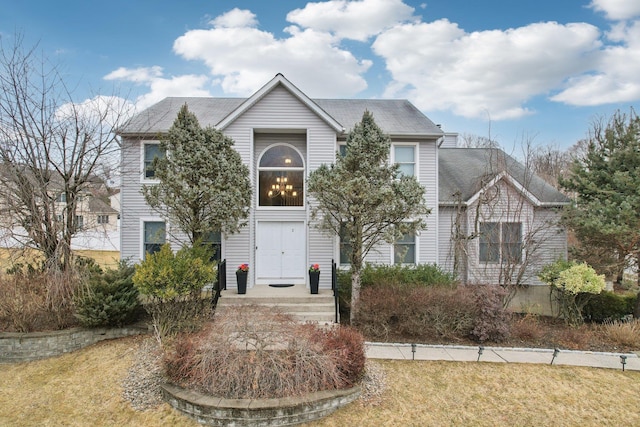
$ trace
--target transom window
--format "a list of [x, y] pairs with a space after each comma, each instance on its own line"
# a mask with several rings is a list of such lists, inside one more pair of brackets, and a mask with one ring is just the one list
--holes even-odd
[[291, 207], [304, 206], [304, 164], [301, 156], [293, 147], [286, 145], [276, 145], [266, 150], [263, 154], [258, 164], [259, 174], [259, 206], [278, 207], [282, 206]]
[[399, 166], [399, 170], [402, 175], [407, 176], [415, 176], [415, 145], [394, 145], [394, 160]]

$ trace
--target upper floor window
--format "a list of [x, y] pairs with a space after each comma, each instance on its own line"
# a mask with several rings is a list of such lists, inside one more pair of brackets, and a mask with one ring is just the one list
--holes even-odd
[[59, 193], [56, 198], [56, 202], [61, 203], [66, 203], [66, 194], [64, 193]]
[[399, 165], [399, 170], [402, 175], [409, 176], [415, 176], [416, 174], [415, 166], [416, 166], [416, 145], [393, 145], [394, 155], [394, 162]]
[[487, 263], [509, 263], [516, 264], [521, 262], [522, 254], [522, 224], [518, 222], [506, 222], [502, 223], [496, 222], [484, 222], [479, 224], [479, 261]]
[[276, 145], [266, 150], [260, 159], [258, 167], [259, 181], [259, 206], [267, 206], [271, 207], [280, 206], [304, 206], [304, 164], [302, 158], [296, 149], [287, 145]]
[[415, 233], [408, 233], [403, 235], [400, 239], [396, 240], [394, 247], [394, 264], [416, 264], [416, 248]]
[[163, 151], [158, 143], [144, 143], [143, 146], [144, 165], [143, 163], [144, 176], [145, 179], [155, 179], [154, 159], [164, 157], [164, 153]]

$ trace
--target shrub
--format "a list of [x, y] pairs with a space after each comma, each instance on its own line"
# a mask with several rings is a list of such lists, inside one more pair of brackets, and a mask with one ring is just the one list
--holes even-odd
[[540, 324], [538, 316], [530, 313], [528, 313], [511, 324], [510, 332], [512, 337], [528, 342], [540, 340], [544, 334]]
[[357, 332], [341, 328], [325, 331], [314, 325], [300, 325], [292, 317], [261, 307], [242, 306], [236, 309], [216, 312], [215, 323], [208, 323], [200, 333], [178, 335], [164, 355], [163, 364], [167, 377], [174, 383], [219, 397], [239, 399], [264, 398], [275, 398], [301, 395], [315, 391], [344, 388], [352, 385], [363, 375], [365, 358], [363, 340]]
[[76, 273], [72, 271], [66, 272], [44, 272], [28, 267], [12, 269], [12, 273], [0, 277], [0, 325], [5, 331], [25, 332], [63, 329], [78, 324], [73, 315], [74, 310], [73, 296], [80, 282]]
[[602, 323], [606, 321], [622, 320], [633, 313], [637, 295], [633, 294], [620, 294], [610, 291], [604, 291], [597, 295], [592, 295], [584, 307], [582, 311], [584, 319], [591, 322]]
[[132, 279], [135, 269], [123, 262], [118, 269], [111, 269], [104, 272], [100, 270], [92, 270], [84, 287], [80, 289], [75, 299], [76, 309], [75, 315], [83, 326], [89, 327], [110, 326], [121, 326], [135, 321], [139, 306], [138, 292], [133, 283]]
[[604, 324], [600, 325], [598, 331], [602, 335], [610, 342], [622, 347], [634, 349], [640, 348], [640, 319], [635, 319], [628, 321], [622, 321], [618, 320], [610, 321], [606, 321]]
[[507, 290], [499, 286], [482, 285], [473, 287], [475, 298], [475, 303], [478, 314], [471, 332], [471, 337], [480, 342], [490, 341], [497, 342], [501, 341], [509, 337], [510, 331], [510, 315], [505, 309], [503, 303], [504, 298], [507, 294]]
[[501, 298], [504, 292], [497, 287], [490, 286], [474, 287], [433, 287], [389, 285], [385, 286], [372, 286], [363, 289], [358, 309], [357, 326], [365, 335], [374, 339], [388, 339], [394, 336], [422, 338], [423, 337], [453, 340], [471, 337], [479, 341], [504, 339], [509, 334], [508, 317], [501, 303]]
[[559, 316], [563, 318], [567, 324], [576, 326], [582, 324], [583, 320], [582, 309], [588, 301], [591, 294], [599, 294], [605, 287], [604, 275], [597, 275], [594, 269], [586, 264], [577, 264], [559, 260], [554, 263], [547, 266], [540, 272], [539, 277], [540, 279], [551, 286], [552, 293], [555, 297], [558, 304]]
[[200, 246], [182, 248], [175, 255], [168, 244], [164, 244], [159, 252], [150, 255], [140, 264], [136, 265], [133, 281], [139, 292], [146, 297], [145, 308], [152, 317], [155, 334], [158, 341], [162, 343], [163, 338], [173, 335], [181, 331], [196, 329], [204, 318], [209, 314], [210, 303], [202, 298], [202, 291], [205, 285], [213, 282], [216, 274], [216, 266], [209, 261], [210, 257], [207, 248]]
[[[437, 264], [421, 264], [414, 266], [392, 265], [380, 265], [366, 264], [361, 272], [361, 285], [363, 289], [367, 287], [384, 285], [388, 286], [393, 285], [418, 286], [455, 286], [455, 276], [444, 271]], [[341, 318], [349, 319], [348, 309], [350, 309], [351, 293], [351, 272], [348, 270], [339, 270], [337, 275], [339, 286], [339, 295], [341, 308], [346, 308], [345, 312], [341, 312]]]

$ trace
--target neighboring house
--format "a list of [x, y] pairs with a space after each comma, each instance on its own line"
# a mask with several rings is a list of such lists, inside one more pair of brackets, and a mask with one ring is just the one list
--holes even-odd
[[[140, 190], [143, 184], [154, 184], [153, 158], [160, 154], [158, 136], [168, 131], [184, 103], [197, 116], [202, 126], [213, 126], [232, 138], [243, 160], [249, 167], [254, 194], [249, 224], [237, 234], [211, 237], [220, 257], [228, 260], [228, 286], [235, 287], [234, 266], [250, 263], [249, 286], [287, 283], [308, 284], [308, 265], [316, 263], [321, 265], [320, 287], [331, 287], [330, 261], [345, 259], [345, 247], [340, 245], [339, 238], [316, 229], [311, 222], [308, 198], [305, 193], [308, 174], [323, 164], [333, 163], [345, 145], [346, 135], [361, 118], [365, 110], [370, 111], [379, 127], [392, 138], [391, 161], [400, 164], [401, 173], [414, 175], [426, 189], [426, 202], [433, 212], [426, 218], [427, 229], [414, 236], [406, 236], [394, 244], [380, 246], [370, 253], [367, 262], [390, 264], [438, 263], [450, 270], [454, 267], [451, 238], [453, 222], [464, 222], [466, 229], [470, 228], [470, 214], [481, 199], [472, 192], [483, 194], [493, 185], [508, 189], [534, 211], [551, 218], [557, 218], [546, 198], [546, 193], [528, 192], [510, 172], [501, 173], [485, 185], [477, 185], [491, 167], [482, 151], [440, 148], [455, 144], [455, 134], [446, 134], [407, 100], [345, 99], [311, 99], [279, 74], [249, 98], [167, 98], [134, 117], [119, 132], [123, 139], [121, 198], [121, 258], [142, 259], [168, 241], [177, 249], [186, 239], [146, 204]], [[488, 243], [476, 238], [468, 240], [464, 265], [456, 264], [462, 278], [476, 281], [480, 264], [494, 263], [494, 241], [488, 242], [490, 257], [485, 260], [476, 260], [478, 249], [472, 247]], [[564, 230], [558, 229], [553, 246], [561, 257], [566, 251]], [[485, 223], [517, 221], [509, 216], [490, 216], [487, 211], [483, 217]], [[519, 232], [522, 239], [532, 221], [523, 217]], [[479, 165], [484, 174], [475, 177], [471, 165]], [[464, 196], [459, 202], [449, 194], [458, 191]], [[512, 235], [518, 231], [515, 226], [506, 231]], [[513, 249], [519, 241], [514, 236]]]

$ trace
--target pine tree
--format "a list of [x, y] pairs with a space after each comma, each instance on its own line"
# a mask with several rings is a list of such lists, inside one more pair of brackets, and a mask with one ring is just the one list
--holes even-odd
[[371, 113], [366, 110], [361, 120], [348, 135], [346, 141], [346, 153], [344, 157], [338, 156], [335, 164], [323, 165], [309, 174], [308, 192], [312, 198], [312, 219], [316, 221], [319, 228], [343, 237], [351, 247], [351, 275], [352, 279], [351, 320], [355, 318], [360, 292], [360, 275], [366, 255], [378, 244], [384, 241], [390, 243], [404, 235], [425, 228], [424, 218], [429, 212], [424, 199], [425, 189], [415, 178], [399, 174], [398, 166], [389, 164], [391, 141], [376, 124]]
[[142, 191], [148, 204], [181, 229], [189, 238], [192, 244], [212, 232], [234, 233], [247, 223], [252, 194], [248, 167], [242, 163], [240, 155], [233, 147], [233, 140], [214, 128], [208, 127], [202, 129], [196, 117], [185, 104], [180, 110], [177, 117], [165, 138], [161, 139], [160, 149], [169, 154], [154, 160], [155, 177], [159, 179], [159, 184], [144, 185]]
[[585, 156], [574, 161], [569, 178], [560, 180], [560, 184], [566, 189], [576, 195], [575, 202], [563, 213], [563, 220], [575, 233], [582, 247], [580, 257], [614, 276], [618, 282], [622, 280], [622, 272], [632, 258], [640, 262], [640, 118], [632, 110], [629, 116], [618, 112], [612, 117], [606, 125], [596, 124], [591, 132]]

